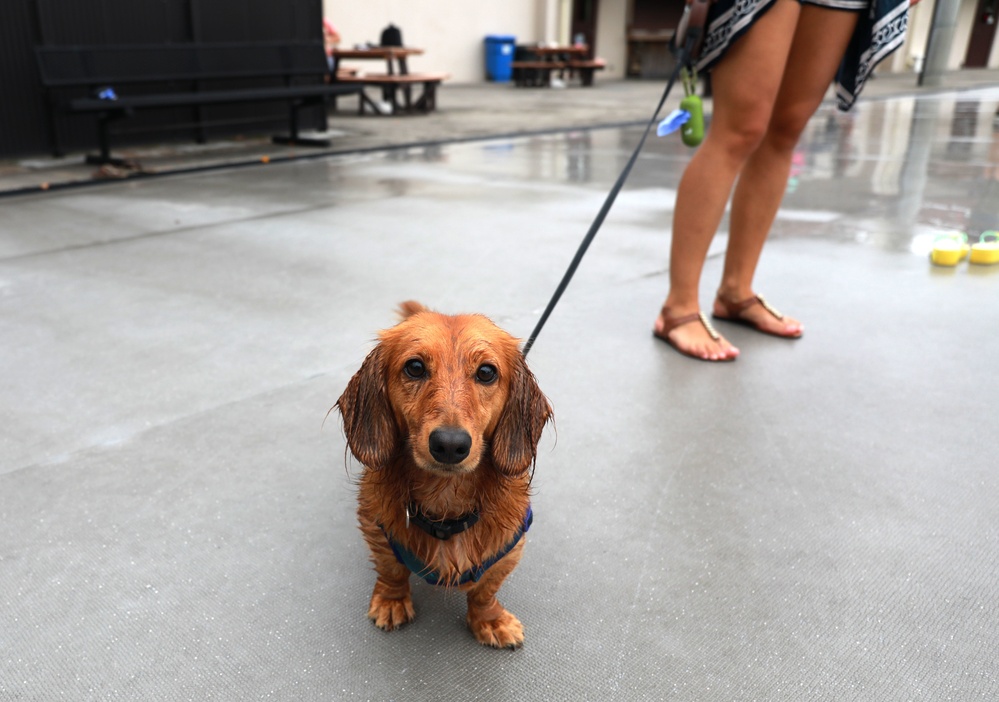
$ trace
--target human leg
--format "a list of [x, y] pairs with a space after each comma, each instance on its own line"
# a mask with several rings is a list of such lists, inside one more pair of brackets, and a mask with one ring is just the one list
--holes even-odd
[[709, 246], [720, 222], [737, 176], [765, 133], [778, 92], [794, 30], [801, 9], [796, 0], [778, 0], [746, 34], [736, 41], [712, 72], [713, 107], [711, 124], [705, 139], [686, 168], [678, 189], [674, 214], [670, 266], [670, 289], [662, 311], [656, 321], [655, 333], [668, 339], [682, 352], [707, 360], [731, 360], [739, 351], [722, 338], [714, 339], [703, 324], [687, 323], [668, 330], [668, 319], [686, 318], [700, 310], [698, 297], [700, 277]]
[[[730, 235], [722, 278], [714, 308], [715, 315], [722, 318], [731, 316], [734, 308], [754, 297], [752, 283], [761, 252], [785, 192], [793, 151], [805, 127], [824, 97], [832, 81], [857, 22], [857, 12], [830, 9], [807, 4], [802, 7], [791, 46], [789, 57], [766, 134], [743, 168], [733, 196], [730, 223]], [[790, 317], [778, 317], [762, 305], [749, 304], [740, 311], [739, 316], [767, 333], [791, 337], [800, 336], [803, 330], [801, 323]]]

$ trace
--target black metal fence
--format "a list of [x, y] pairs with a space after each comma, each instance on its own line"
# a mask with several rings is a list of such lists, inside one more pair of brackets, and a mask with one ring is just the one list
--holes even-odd
[[[53, 125], [39, 80], [34, 51], [36, 45], [123, 44], [246, 41], [322, 41], [322, 0], [1, 0], [0, 11], [0, 157], [49, 152], [51, 146], [50, 125], [58, 130], [63, 145], [72, 150], [93, 147], [95, 124], [86, 117], [58, 118]], [[209, 121], [228, 124], [212, 128], [218, 133], [237, 131], [240, 117], [250, 118], [257, 129], [283, 124], [286, 113], [279, 104], [216, 107]], [[179, 115], [154, 111], [129, 120], [129, 133], [115, 141], [132, 143], [179, 136], [165, 126], [183, 121]]]

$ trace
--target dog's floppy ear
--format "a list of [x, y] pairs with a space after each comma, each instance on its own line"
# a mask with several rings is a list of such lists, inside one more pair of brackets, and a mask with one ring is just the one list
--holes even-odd
[[391, 458], [398, 444], [398, 431], [388, 400], [382, 358], [382, 348], [380, 344], [367, 357], [360, 368], [351, 379], [336, 405], [343, 418], [344, 431], [351, 453], [365, 466], [376, 469], [387, 463]]
[[493, 435], [491, 445], [491, 455], [494, 464], [502, 473], [513, 476], [526, 472], [535, 461], [539, 442], [545, 425], [553, 413], [546, 398], [540, 389], [522, 354], [518, 353], [508, 399]]

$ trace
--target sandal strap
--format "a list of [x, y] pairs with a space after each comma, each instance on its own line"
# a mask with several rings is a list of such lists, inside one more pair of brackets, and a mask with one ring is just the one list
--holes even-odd
[[762, 295], [754, 294], [753, 296], [744, 300], [732, 303], [717, 296], [718, 302], [724, 307], [727, 316], [733, 318], [739, 318], [745, 310], [756, 304], [760, 304], [764, 309], [778, 320], [783, 322], [784, 316], [778, 310], [768, 303]]
[[663, 307], [661, 314], [663, 321], [663, 329], [662, 333], [664, 336], [677, 327], [694, 322], [699, 321], [712, 339], [717, 342], [720, 338], [720, 335], [711, 324], [703, 311], [678, 317], [673, 316]]

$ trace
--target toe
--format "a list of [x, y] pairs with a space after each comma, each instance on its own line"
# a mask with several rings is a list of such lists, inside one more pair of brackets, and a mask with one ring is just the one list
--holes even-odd
[[684, 330], [678, 329], [671, 332], [670, 337], [679, 349], [704, 360], [713, 361], [724, 361], [734, 358], [739, 355], [739, 350], [730, 344], [722, 337], [716, 340], [711, 338], [703, 329], [695, 327], [690, 330]]
[[791, 336], [802, 336], [804, 329], [803, 324], [797, 320], [785, 317], [785, 333]]
[[803, 332], [803, 325], [797, 320], [786, 316], [781, 320], [770, 318], [769, 320], [765, 318], [761, 318], [760, 322], [773, 333], [777, 335], [789, 337], [795, 337], [800, 336]]

